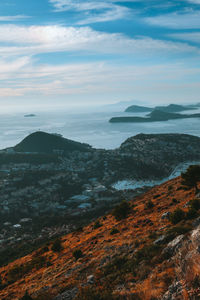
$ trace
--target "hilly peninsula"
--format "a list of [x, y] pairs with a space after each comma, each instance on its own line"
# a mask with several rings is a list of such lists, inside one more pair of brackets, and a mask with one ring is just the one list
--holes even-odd
[[132, 116], [134, 117], [114, 117], [109, 120], [110, 123], [125, 123], [129, 122], [134, 123], [143, 123], [161, 121], [166, 121], [175, 119], [198, 118], [200, 117], [200, 113], [192, 114], [186, 114], [172, 113], [166, 112], [156, 109], [144, 117]]

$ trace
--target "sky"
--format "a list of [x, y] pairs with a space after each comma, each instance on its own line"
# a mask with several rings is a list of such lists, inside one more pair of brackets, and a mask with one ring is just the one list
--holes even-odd
[[138, 104], [191, 103], [200, 102], [200, 0], [173, 0], [169, 1], [151, 0], [123, 0], [119, 1], [111, 0], [27, 0], [0, 0], [0, 105], [15, 108], [24, 106], [52, 107], [57, 106], [74, 107], [102, 105], [124, 101], [132, 101]]

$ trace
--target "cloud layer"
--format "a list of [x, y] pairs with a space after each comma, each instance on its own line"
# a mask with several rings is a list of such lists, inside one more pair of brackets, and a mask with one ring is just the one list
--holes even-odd
[[[32, 9], [27, 6], [26, 10], [20, 9], [20, 4], [16, 5], [16, 10], [7, 5], [3, 11], [3, 4], [0, 3], [1, 14], [0, 19], [0, 98], [10, 97], [23, 99], [40, 98], [76, 97], [78, 101], [83, 98], [92, 101], [101, 97], [112, 100], [118, 96], [132, 99], [131, 95], [164, 99], [174, 96], [181, 99], [186, 98], [190, 94], [191, 98], [199, 95], [199, 77], [200, 11], [200, 0], [167, 1], [163, 3], [153, 0], [85, 0], [43, 0], [31, 2], [39, 9]], [[6, 0], [11, 4], [11, 0]]]
[[196, 48], [183, 43], [153, 39], [149, 37], [140, 37], [130, 38], [122, 34], [116, 33], [112, 33], [98, 32], [88, 27], [67, 27], [55, 25], [53, 26], [30, 26], [2, 25], [0, 28], [0, 53], [2, 56], [25, 55], [33, 55], [43, 53], [54, 52], [58, 51], [63, 52], [67, 52], [76, 51], [74, 52], [86, 51], [98, 53], [140, 54], [151, 55], [157, 53], [166, 53], [173, 52], [171, 53], [186, 52], [196, 52], [200, 51]]

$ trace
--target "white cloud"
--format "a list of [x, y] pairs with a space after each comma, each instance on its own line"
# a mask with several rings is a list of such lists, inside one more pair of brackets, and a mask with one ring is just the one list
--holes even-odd
[[29, 16], [21, 15], [15, 15], [13, 16], [0, 16], [0, 22], [7, 22], [7, 21], [9, 22], [16, 21], [28, 18], [30, 18]]
[[[70, 0], [50, 0], [50, 2], [54, 7], [56, 12], [60, 12], [65, 11], [72, 10], [80, 13], [79, 18], [81, 19], [76, 23], [79, 24], [87, 24], [101, 22], [111, 21], [121, 19], [129, 15], [130, 9], [124, 6], [122, 6], [115, 3], [119, 2], [121, 1], [103, 0], [105, 1], [84, 1], [78, 0], [74, 1]], [[128, 2], [133, 2], [129, 0]]]
[[170, 34], [169, 36], [172, 38], [178, 39], [184, 41], [194, 42], [195, 43], [200, 44], [200, 32], [191, 32], [189, 33], [178, 33]]
[[5, 57], [12, 56], [21, 55], [25, 56], [51, 52], [56, 52], [60, 51], [64, 52], [68, 52], [72, 51], [79, 52], [87, 51], [87, 53], [115, 53], [145, 55], [153, 55], [156, 53], [160, 53], [164, 54], [186, 52], [199, 52], [198, 48], [193, 47], [183, 43], [173, 42], [153, 39], [149, 37], [142, 37], [130, 38], [122, 34], [114, 34], [95, 31], [88, 27], [82, 27], [78, 28], [74, 27], [67, 27], [55, 25], [56, 26], [30, 26], [2, 25], [0, 28], [0, 54]]
[[186, 0], [190, 3], [197, 4], [200, 4], [200, 0]]
[[[25, 57], [23, 59], [10, 62], [0, 62], [0, 70], [3, 65], [4, 70], [0, 74], [1, 83], [0, 86], [0, 97], [24, 97], [31, 96], [44, 97], [55, 97], [73, 95], [81, 99], [83, 95], [94, 96], [105, 94], [117, 95], [118, 93], [125, 96], [128, 94], [142, 93], [140, 94], [154, 93], [156, 99], [159, 93], [163, 92], [163, 97], [170, 94], [172, 97], [174, 89], [178, 94], [178, 86], [181, 95], [184, 88], [187, 91], [191, 87], [190, 80], [193, 76], [200, 77], [200, 69], [193, 67], [187, 67], [183, 64], [163, 64], [155, 66], [151, 65], [146, 66], [126, 65], [122, 66], [100, 62], [80, 64], [65, 64], [57, 66], [51, 65], [41, 65], [35, 64], [30, 60]], [[197, 89], [200, 84], [196, 82], [193, 93], [198, 96]]]
[[193, 12], [183, 13], [176, 13], [176, 12], [168, 14], [157, 16], [152, 17], [148, 17], [144, 19], [145, 22], [151, 25], [164, 27], [176, 29], [196, 29], [200, 28], [200, 11], [191, 11]]

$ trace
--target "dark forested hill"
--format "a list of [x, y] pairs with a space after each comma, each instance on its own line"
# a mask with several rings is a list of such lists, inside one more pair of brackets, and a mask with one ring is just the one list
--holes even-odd
[[18, 152], [32, 152], [47, 153], [51, 153], [55, 151], [56, 150], [60, 150], [65, 152], [74, 151], [80, 151], [82, 152], [91, 150], [91, 147], [87, 144], [76, 142], [62, 137], [54, 134], [51, 134], [39, 131], [31, 134], [14, 147], [14, 150]]

